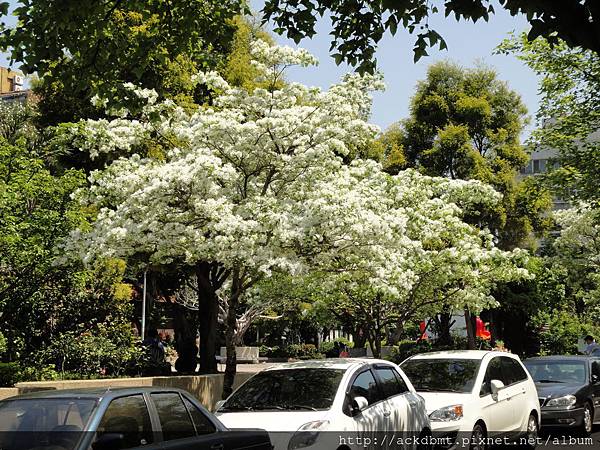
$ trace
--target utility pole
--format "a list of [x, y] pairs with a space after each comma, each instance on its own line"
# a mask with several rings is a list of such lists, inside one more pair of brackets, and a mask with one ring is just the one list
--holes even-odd
[[141, 336], [142, 342], [145, 338], [146, 318], [146, 304], [147, 282], [147, 268], [145, 271], [144, 269], [143, 288], [142, 311]]

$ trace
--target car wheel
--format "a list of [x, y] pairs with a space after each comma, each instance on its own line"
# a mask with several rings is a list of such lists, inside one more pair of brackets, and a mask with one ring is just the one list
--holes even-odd
[[539, 430], [538, 427], [538, 422], [534, 414], [530, 414], [528, 420], [527, 424], [526, 437], [527, 441], [526, 444], [526, 448], [533, 449], [536, 447]]
[[474, 427], [472, 432], [470, 445], [469, 450], [486, 450], [485, 438], [486, 440], [486, 433], [484, 427], [480, 423], [476, 423]]
[[586, 404], [584, 408], [583, 421], [583, 423], [581, 429], [581, 430], [585, 436], [591, 434], [593, 425], [593, 415], [592, 410], [589, 404]]
[[430, 431], [426, 429], [420, 433], [419, 438], [418, 445], [416, 446], [417, 450], [429, 450], [433, 449], [432, 439], [432, 435]]

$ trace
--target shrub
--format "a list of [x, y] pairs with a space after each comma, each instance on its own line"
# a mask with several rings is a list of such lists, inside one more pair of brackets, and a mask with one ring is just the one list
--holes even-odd
[[336, 341], [345, 345], [349, 348], [353, 348], [354, 346], [354, 342], [347, 340], [349, 339], [342, 338], [338, 338], [333, 341], [328, 341], [322, 342], [319, 348], [319, 351], [324, 354], [327, 354], [333, 351], [335, 341]]
[[19, 364], [15, 362], [9, 363], [0, 363], [0, 387], [10, 387], [21, 380], [21, 372]]
[[7, 351], [7, 343], [6, 339], [2, 333], [0, 331], [0, 355]]
[[319, 353], [315, 345], [311, 344], [292, 344], [287, 347], [288, 357], [295, 358], [303, 360], [314, 359], [319, 359], [323, 358], [323, 354]]
[[129, 328], [102, 324], [98, 324], [93, 329], [84, 331], [68, 331], [53, 338], [47, 346], [34, 354], [30, 365], [35, 367], [53, 365], [59, 373], [71, 372], [79, 374], [79, 378], [87, 378], [100, 375], [113, 375], [117, 376], [129, 373], [143, 360], [141, 354], [142, 350], [135, 340]]
[[540, 312], [533, 318], [532, 323], [539, 338], [540, 346], [539, 355], [564, 354], [578, 354], [578, 340], [588, 334], [597, 335], [598, 328], [584, 321], [576, 315], [570, 312], [558, 310], [554, 310], [551, 312]]

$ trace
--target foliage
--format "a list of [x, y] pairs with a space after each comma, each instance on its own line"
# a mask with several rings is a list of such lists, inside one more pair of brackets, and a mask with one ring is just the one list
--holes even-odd
[[[38, 73], [41, 78], [36, 90], [41, 96], [41, 118], [44, 125], [71, 121], [79, 118], [98, 117], [103, 111], [91, 105], [90, 100], [97, 91], [110, 100], [128, 101], [122, 87], [123, 82], [132, 82], [156, 90], [162, 98], [171, 98], [183, 104], [190, 102], [195, 95], [190, 78], [197, 70], [217, 67], [223, 64], [236, 29], [231, 19], [244, 11], [244, 4], [236, 0], [215, 1], [207, 0], [193, 0], [121, 1], [101, 2], [90, 0], [58, 4], [52, 1], [32, 2], [21, 0], [14, 12], [19, 22], [15, 28], [3, 27], [0, 45], [10, 52], [12, 60], [21, 63], [21, 68], [28, 74]], [[2, 3], [4, 14], [8, 3]]]
[[344, 345], [348, 348], [353, 348], [355, 343], [343, 337], [339, 337], [332, 341], [323, 341], [319, 347], [319, 351], [323, 354], [327, 354], [333, 350], [335, 342], [338, 342]]
[[[464, 350], [468, 348], [467, 344], [467, 340], [465, 337], [454, 335], [450, 344], [446, 345], [443, 345], [431, 340], [404, 340], [399, 342], [397, 346], [394, 346], [392, 353], [386, 358], [389, 360], [399, 364], [406, 359], [411, 356], [421, 353], [456, 350]], [[476, 345], [477, 349], [486, 350], [492, 350], [489, 341], [478, 338], [476, 340]]]
[[[74, 227], [85, 226], [91, 212], [81, 210], [71, 196], [76, 189], [84, 185], [84, 173], [74, 170], [65, 170], [55, 173], [49, 162], [50, 158], [30, 121], [35, 111], [16, 105], [0, 109], [0, 126], [3, 136], [0, 140], [0, 251], [3, 256], [0, 262], [0, 332], [5, 336], [7, 349], [2, 356], [5, 361], [24, 361], [61, 334], [106, 323], [116, 327], [129, 324], [131, 288], [122, 282], [125, 271], [124, 261], [106, 260], [86, 268], [76, 263], [64, 263], [59, 260], [61, 242]], [[119, 346], [124, 345], [117, 337], [111, 337]]]
[[[304, 0], [300, 2], [288, 0], [267, 0], [264, 7], [265, 21], [271, 20], [275, 22], [275, 31], [292, 39], [297, 43], [304, 38], [315, 36], [318, 16], [330, 15], [332, 24], [332, 36], [331, 49], [337, 64], [345, 61], [361, 70], [373, 70], [376, 64], [374, 54], [378, 43], [387, 31], [394, 36], [400, 26], [412, 33], [417, 33], [414, 47], [415, 61], [428, 54], [427, 49], [436, 45], [445, 50], [446, 44], [442, 36], [429, 25], [430, 18], [436, 17], [442, 12], [437, 3], [424, 0], [406, 0], [402, 1], [376, 0], [367, 2], [355, 0]], [[542, 0], [499, 0], [500, 5], [513, 15], [526, 14], [531, 26], [529, 39], [541, 36], [551, 39], [562, 38], [572, 47], [580, 46], [595, 51], [600, 51], [597, 20], [600, 15], [600, 6], [594, 0], [563, 0], [559, 2], [550, 2]], [[490, 0], [449, 0], [444, 3], [443, 12], [446, 17], [452, 15], [458, 20], [488, 20], [494, 9]]]
[[388, 143], [388, 160], [405, 161], [404, 167], [414, 167], [429, 175], [444, 176], [454, 179], [478, 180], [490, 184], [503, 195], [502, 202], [496, 203], [492, 209], [472, 210], [466, 220], [481, 227], [488, 227], [496, 237], [501, 248], [509, 249], [526, 244], [533, 232], [544, 233], [552, 223], [545, 213], [551, 205], [551, 197], [534, 180], [516, 181], [517, 171], [526, 163], [528, 156], [518, 140], [526, 120], [526, 110], [518, 94], [510, 90], [506, 84], [498, 79], [494, 71], [485, 67], [466, 69], [449, 62], [440, 62], [429, 67], [426, 80], [420, 82], [411, 103], [411, 116], [383, 136]]
[[579, 316], [597, 317], [600, 312], [600, 261], [599, 257], [600, 245], [600, 230], [599, 211], [586, 205], [582, 205], [555, 213], [556, 219], [561, 231], [553, 243], [553, 254], [548, 258], [553, 267], [563, 275], [565, 290], [565, 298], [569, 301], [563, 306], [576, 311]]
[[556, 161], [560, 167], [554, 168], [549, 175], [548, 184], [564, 198], [574, 198], [596, 203], [600, 200], [600, 193], [597, 181], [600, 175], [600, 144], [596, 133], [600, 126], [600, 102], [596, 94], [600, 88], [600, 57], [598, 53], [580, 48], [570, 48], [566, 42], [560, 40], [556, 46], [541, 38], [531, 41], [524, 36], [513, 37], [505, 41], [499, 48], [500, 52], [514, 54], [536, 73], [539, 77], [540, 106], [537, 117], [541, 127], [535, 130], [532, 136], [532, 144], [538, 148], [551, 148], [560, 151]]
[[291, 344], [286, 349], [288, 353], [289, 357], [298, 359], [303, 360], [318, 359], [322, 359], [323, 356], [317, 349], [314, 344]]
[[544, 355], [567, 354], [577, 354], [578, 350], [577, 346], [578, 340], [589, 334], [593, 335], [599, 330], [595, 326], [568, 311], [562, 310], [553, 310], [551, 311], [540, 311], [537, 315], [532, 318], [531, 324], [538, 333], [540, 344], [540, 349], [539, 354]]
[[0, 333], [0, 355], [2, 355], [7, 349], [7, 344], [6, 339], [2, 333]]
[[91, 375], [109, 375], [118, 376], [123, 374], [126, 369], [142, 360], [142, 349], [136, 345], [136, 340], [130, 327], [125, 323], [118, 327], [111, 324], [99, 324], [91, 327], [87, 325], [78, 330], [68, 331], [54, 336], [46, 346], [32, 355], [31, 360], [35, 362], [35, 366], [52, 363], [58, 372], [76, 372], [82, 376]]
[[0, 362], [0, 387], [9, 387], [14, 386], [15, 383], [21, 381], [20, 376], [20, 367], [18, 363], [14, 362], [8, 363], [4, 363]]

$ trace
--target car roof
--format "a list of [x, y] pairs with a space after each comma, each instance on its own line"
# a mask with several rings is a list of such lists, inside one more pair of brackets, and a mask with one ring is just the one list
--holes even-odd
[[424, 353], [416, 354], [407, 359], [446, 359], [450, 358], [455, 359], [468, 359], [479, 360], [483, 359], [487, 355], [493, 353], [506, 353], [497, 351], [496, 352], [484, 350], [451, 350], [447, 351], [441, 351]]
[[327, 358], [329, 359], [313, 360], [309, 360], [278, 364], [265, 369], [263, 372], [277, 370], [300, 369], [339, 369], [346, 370], [353, 367], [369, 364], [375, 364], [379, 363], [392, 364], [391, 362], [379, 359], [361, 358]]
[[128, 395], [138, 394], [148, 392], [176, 392], [187, 393], [184, 390], [175, 388], [161, 387], [154, 387], [143, 386], [139, 387], [91, 388], [63, 389], [55, 389], [41, 390], [22, 394], [4, 399], [5, 400], [37, 399], [70, 398], [85, 398], [94, 399], [111, 398]]
[[524, 361], [585, 361], [591, 361], [600, 359], [600, 357], [595, 355], [549, 355], [545, 356], [532, 357], [528, 358]]

